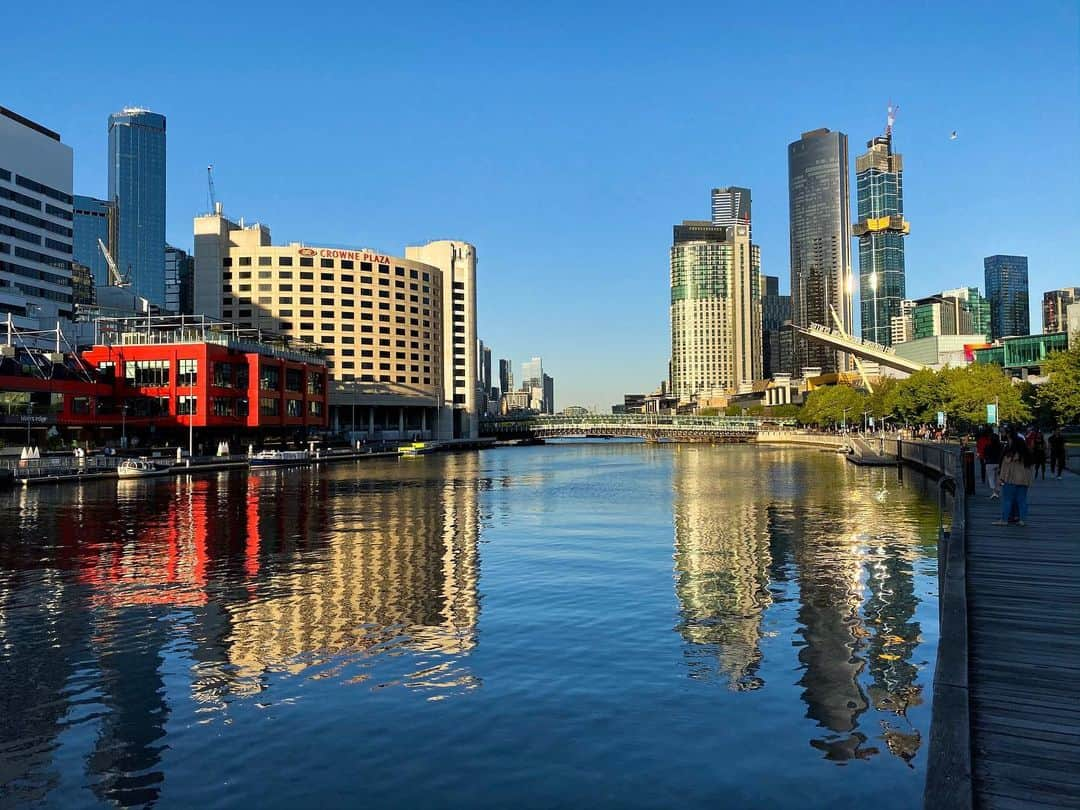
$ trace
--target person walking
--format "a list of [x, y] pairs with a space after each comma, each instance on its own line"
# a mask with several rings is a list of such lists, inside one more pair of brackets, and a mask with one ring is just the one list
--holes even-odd
[[987, 483], [987, 462], [985, 456], [985, 451], [990, 439], [991, 430], [987, 428], [983, 428], [979, 431], [976, 443], [976, 453], [979, 460], [980, 470], [980, 478], [983, 483]]
[[990, 498], [994, 499], [1000, 496], [999, 470], [1003, 448], [1001, 439], [996, 432], [991, 432], [984, 453], [986, 468], [986, 480], [991, 489]]
[[1041, 470], [1043, 481], [1045, 478], [1047, 455], [1045, 438], [1039, 429], [1036, 426], [1028, 435], [1028, 446], [1032, 453], [1033, 469], [1033, 480], [1038, 477]]
[[1020, 526], [1025, 526], [1028, 513], [1027, 495], [1032, 479], [1031, 458], [1025, 440], [1017, 435], [1013, 435], [1005, 449], [1001, 461], [999, 476], [1002, 486], [1001, 518], [993, 525], [1007, 526], [1015, 509]]
[[1063, 471], [1065, 467], [1066, 455], [1065, 437], [1061, 432], [1061, 428], [1056, 426], [1049, 439], [1050, 459], [1051, 474], [1057, 479], [1061, 479]]

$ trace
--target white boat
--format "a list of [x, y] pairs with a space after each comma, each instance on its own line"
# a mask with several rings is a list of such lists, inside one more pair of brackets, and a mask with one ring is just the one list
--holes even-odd
[[121, 479], [127, 479], [140, 478], [164, 475], [169, 473], [168, 467], [161, 467], [146, 459], [126, 459], [119, 464], [117, 468], [117, 476]]
[[311, 463], [312, 457], [308, 450], [263, 450], [251, 457], [250, 462], [251, 466], [270, 467], [293, 466], [303, 465]]

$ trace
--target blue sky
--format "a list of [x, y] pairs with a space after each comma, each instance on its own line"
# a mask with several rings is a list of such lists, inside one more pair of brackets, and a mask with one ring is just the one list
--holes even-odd
[[192, 216], [207, 207], [205, 165], [214, 163], [218, 195], [230, 215], [268, 224], [275, 240], [369, 246], [401, 255], [405, 244], [433, 238], [464, 238], [479, 247], [479, 332], [497, 356], [519, 363], [538, 353], [555, 379], [558, 404], [611, 405], [625, 392], [652, 389], [665, 374], [669, 352], [668, 259], [672, 224], [685, 218], [707, 218], [711, 187], [732, 184], [752, 187], [755, 238], [762, 248], [763, 269], [789, 287], [786, 143], [821, 125], [848, 133], [852, 159], [882, 127], [889, 98], [900, 105], [894, 143], [905, 159], [908, 293], [915, 296], [982, 281], [982, 257], [996, 252], [1030, 256], [1033, 329], [1042, 327], [1037, 305], [1043, 290], [1080, 283], [1076, 248], [1080, 82], [1080, 26], [1076, 2], [855, 5], [849, 4], [559, 3], [315, 3], [4, 3], [0, 27], [10, 32], [0, 53], [0, 103], [53, 128], [74, 148], [76, 193], [105, 194], [106, 116], [123, 105], [144, 105], [168, 116], [168, 239], [190, 249]]

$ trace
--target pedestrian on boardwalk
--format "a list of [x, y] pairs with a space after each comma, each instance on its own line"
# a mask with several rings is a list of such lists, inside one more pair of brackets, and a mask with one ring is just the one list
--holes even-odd
[[999, 474], [999, 479], [1002, 485], [1002, 505], [1001, 518], [993, 525], [1008, 525], [1015, 508], [1020, 527], [1026, 525], [1028, 510], [1027, 497], [1032, 478], [1031, 457], [1025, 440], [1018, 435], [1013, 435], [1003, 454]]
[[1031, 455], [1033, 466], [1033, 479], [1038, 478], [1041, 469], [1043, 481], [1045, 478], [1047, 455], [1045, 438], [1041, 432], [1037, 427], [1033, 426], [1027, 435], [1027, 445]]
[[1000, 494], [999, 471], [1003, 447], [1001, 439], [996, 432], [991, 432], [984, 452], [986, 467], [986, 479], [991, 489], [990, 499], [998, 498]]
[[991, 430], [987, 428], [983, 428], [979, 431], [976, 443], [976, 453], [979, 460], [980, 468], [980, 478], [983, 483], [987, 483], [987, 462], [985, 456], [985, 451], [990, 439]]
[[1065, 438], [1061, 431], [1060, 427], [1056, 427], [1049, 439], [1050, 458], [1051, 474], [1058, 479], [1062, 479], [1062, 474], [1065, 467], [1066, 457], [1066, 451]]

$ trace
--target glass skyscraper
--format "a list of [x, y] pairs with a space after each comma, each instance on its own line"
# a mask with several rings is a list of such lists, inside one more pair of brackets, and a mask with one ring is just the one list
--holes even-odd
[[903, 217], [903, 164], [901, 155], [892, 152], [891, 124], [883, 135], [868, 141], [868, 151], [856, 159], [857, 221], [852, 229], [859, 240], [859, 258], [862, 337], [882, 345], [892, 345], [891, 319], [900, 314], [900, 304], [906, 294], [904, 248], [903, 240], [909, 231], [909, 224]]
[[990, 326], [992, 339], [1014, 336], [1026, 336], [1030, 333], [1028, 270], [1028, 260], [1025, 256], [994, 255], [984, 258], [985, 286], [990, 305]]
[[[808, 327], [812, 322], [835, 328], [834, 313], [845, 331], [851, 334], [853, 321], [851, 253], [850, 192], [849, 185], [847, 135], [819, 128], [806, 134], [788, 146], [792, 317], [794, 325]], [[796, 335], [794, 350], [794, 372], [799, 373], [803, 367], [820, 367], [824, 373], [849, 370], [847, 355]]]
[[108, 127], [108, 197], [117, 208], [117, 235], [115, 260], [121, 273], [130, 280], [130, 292], [160, 306], [165, 306], [166, 124], [164, 116], [139, 108], [126, 108], [109, 116]]
[[95, 286], [104, 286], [112, 284], [106, 261], [99, 248], [98, 239], [110, 250], [115, 250], [115, 208], [108, 201], [81, 195], [74, 195], [73, 246], [73, 257], [75, 262], [89, 268]]

